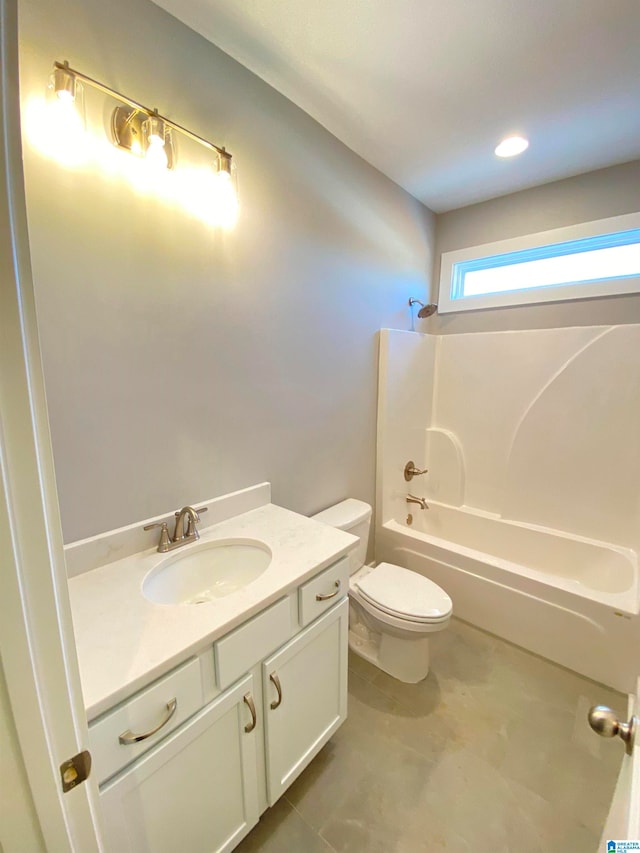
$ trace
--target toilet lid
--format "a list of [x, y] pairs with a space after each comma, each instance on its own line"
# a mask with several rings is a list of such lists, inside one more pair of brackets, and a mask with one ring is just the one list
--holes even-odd
[[356, 583], [357, 587], [362, 596], [375, 606], [388, 613], [414, 621], [432, 622], [447, 618], [452, 610], [452, 600], [438, 585], [421, 575], [393, 564], [381, 563]]

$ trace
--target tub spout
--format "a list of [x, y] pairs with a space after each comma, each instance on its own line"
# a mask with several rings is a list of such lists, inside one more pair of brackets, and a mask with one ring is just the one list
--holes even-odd
[[417, 497], [410, 494], [406, 498], [406, 502], [410, 504], [414, 503], [419, 505], [421, 509], [430, 509], [424, 497]]

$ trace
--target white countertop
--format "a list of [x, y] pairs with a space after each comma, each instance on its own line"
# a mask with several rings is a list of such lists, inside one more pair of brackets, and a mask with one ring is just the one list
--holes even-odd
[[[272, 504], [268, 504], [203, 529], [199, 543], [232, 537], [257, 539], [269, 546], [273, 558], [266, 571], [248, 586], [224, 598], [198, 605], [157, 605], [147, 600], [142, 593], [142, 582], [147, 573], [168, 556], [151, 549], [124, 558], [71, 578], [69, 588], [84, 701], [89, 721], [191, 655], [198, 652], [351, 550], [358, 542], [356, 537]], [[172, 553], [185, 555], [197, 542]]]

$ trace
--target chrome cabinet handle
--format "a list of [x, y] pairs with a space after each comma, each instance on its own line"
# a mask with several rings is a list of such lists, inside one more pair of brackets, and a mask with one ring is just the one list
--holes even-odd
[[282, 689], [281, 684], [279, 678], [275, 672], [274, 672], [269, 675], [270, 680], [274, 685], [278, 694], [278, 698], [270, 703], [270, 708], [273, 710], [277, 709], [282, 703]]
[[340, 580], [336, 580], [334, 585], [335, 587], [335, 591], [331, 593], [325, 594], [316, 594], [315, 599], [319, 602], [328, 600], [337, 596], [340, 590], [341, 583]]
[[257, 721], [257, 715], [254, 701], [250, 693], [246, 693], [243, 698], [244, 703], [248, 706], [252, 717], [252, 721], [246, 724], [244, 728], [245, 732], [248, 733], [252, 732], [255, 729]]
[[119, 743], [125, 745], [135, 744], [148, 738], [155, 734], [169, 722], [176, 712], [177, 708], [177, 698], [173, 698], [166, 704], [167, 714], [161, 722], [154, 729], [142, 734], [136, 734], [129, 730], [122, 733], [119, 737]]

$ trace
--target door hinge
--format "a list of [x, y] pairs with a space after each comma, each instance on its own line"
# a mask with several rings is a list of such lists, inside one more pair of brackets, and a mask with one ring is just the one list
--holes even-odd
[[92, 760], [89, 750], [84, 750], [61, 764], [60, 770], [62, 785], [62, 789], [64, 793], [68, 792], [86, 780], [90, 775]]

